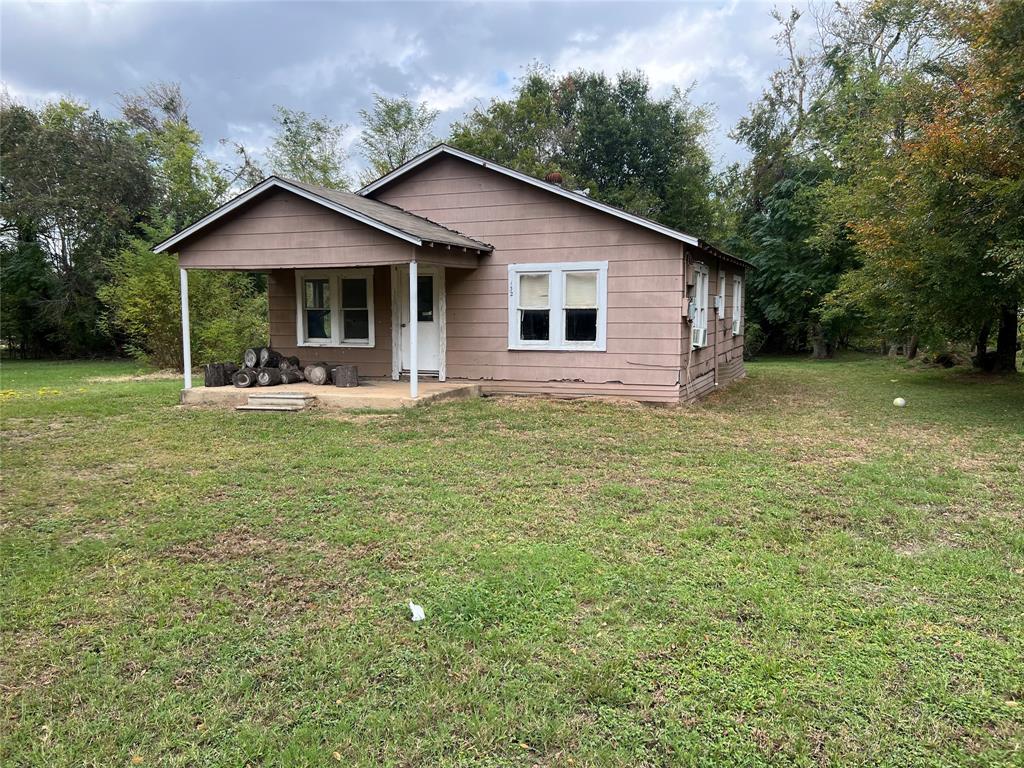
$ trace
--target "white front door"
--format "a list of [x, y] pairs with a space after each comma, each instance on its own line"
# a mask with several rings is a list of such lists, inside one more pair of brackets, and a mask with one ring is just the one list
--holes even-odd
[[[418, 305], [417, 309], [418, 327], [418, 368], [421, 373], [439, 374], [441, 370], [441, 347], [443, 314], [444, 267], [428, 267], [418, 264]], [[403, 266], [398, 269], [400, 317], [401, 366], [403, 371], [410, 370], [410, 351], [409, 328], [410, 309], [409, 296], [409, 267]]]

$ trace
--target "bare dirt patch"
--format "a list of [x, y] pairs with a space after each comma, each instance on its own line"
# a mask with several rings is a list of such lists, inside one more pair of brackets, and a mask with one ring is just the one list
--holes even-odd
[[161, 370], [144, 374], [130, 374], [115, 376], [108, 376], [92, 377], [85, 379], [86, 383], [118, 383], [142, 381], [152, 381], [177, 379], [181, 377], [183, 373], [170, 369], [163, 369]]

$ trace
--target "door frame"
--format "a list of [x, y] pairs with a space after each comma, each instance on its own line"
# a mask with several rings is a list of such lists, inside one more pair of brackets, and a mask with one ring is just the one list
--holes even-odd
[[[418, 274], [431, 274], [434, 278], [434, 302], [438, 325], [438, 380], [443, 383], [446, 379], [446, 300], [445, 267], [417, 262]], [[392, 380], [399, 381], [402, 373], [402, 339], [401, 326], [402, 280], [408, 280], [408, 264], [391, 265], [391, 312], [392, 334]]]

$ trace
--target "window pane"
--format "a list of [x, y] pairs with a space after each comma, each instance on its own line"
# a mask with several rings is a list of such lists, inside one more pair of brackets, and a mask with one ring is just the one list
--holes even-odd
[[524, 341], [547, 341], [549, 338], [549, 324], [550, 326], [549, 310], [529, 310], [520, 310], [520, 339]]
[[331, 336], [331, 329], [330, 310], [316, 309], [306, 309], [306, 328], [307, 338], [316, 339], [329, 339]]
[[417, 301], [418, 307], [417, 314], [419, 322], [433, 322], [433, 276], [429, 275], [418, 276], [417, 283]]
[[565, 277], [565, 308], [597, 308], [597, 272], [566, 272]]
[[364, 278], [348, 278], [342, 280], [342, 307], [345, 309], [363, 309], [367, 308], [367, 280]]
[[368, 310], [352, 310], [346, 309], [343, 313], [343, 336], [345, 340], [369, 340], [369, 317]]
[[597, 309], [566, 309], [565, 333], [566, 341], [596, 341], [597, 335]]
[[325, 279], [312, 279], [305, 281], [304, 299], [306, 308], [325, 309], [330, 307], [330, 299], [329, 280]]
[[519, 308], [524, 309], [547, 309], [549, 305], [549, 274], [519, 274]]

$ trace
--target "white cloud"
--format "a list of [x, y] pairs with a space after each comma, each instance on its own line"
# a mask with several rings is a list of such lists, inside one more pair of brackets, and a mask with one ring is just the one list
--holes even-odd
[[[763, 53], [764, 44], [760, 34], [750, 35], [751, 30], [744, 30], [743, 45], [737, 46], [738, 14], [751, 14], [750, 3], [741, 4], [734, 0], [730, 4], [718, 9], [701, 9], [685, 6], [675, 13], [658, 20], [657, 25], [624, 30], [603, 40], [581, 32], [571, 36], [572, 44], [557, 55], [554, 66], [557, 71], [564, 72], [576, 69], [595, 70], [614, 75], [624, 70], [641, 70], [645, 72], [655, 92], [664, 92], [674, 86], [685, 87], [712, 74], [729, 73], [739, 78], [748, 90], [756, 92], [766, 74], [742, 48], [749, 47], [758, 54]], [[757, 4], [755, 13], [762, 14], [766, 6]]]
[[417, 34], [404, 31], [394, 25], [386, 24], [372, 29], [359, 27], [351, 31], [347, 38], [338, 40], [339, 52], [301, 61], [274, 69], [269, 76], [271, 84], [284, 87], [299, 95], [305, 95], [313, 92], [330, 90], [343, 79], [374, 65], [384, 65], [393, 67], [403, 74], [408, 74], [414, 64], [429, 52]]
[[38, 108], [46, 103], [57, 101], [64, 98], [87, 103], [85, 98], [70, 92], [61, 92], [53, 90], [38, 90], [24, 87], [7, 80], [0, 82], [0, 89], [18, 103], [33, 108]]
[[467, 107], [477, 101], [487, 100], [496, 95], [494, 84], [483, 79], [471, 77], [464, 77], [453, 80], [435, 78], [433, 82], [420, 88], [414, 97], [414, 101], [425, 101], [431, 107], [442, 112]]

